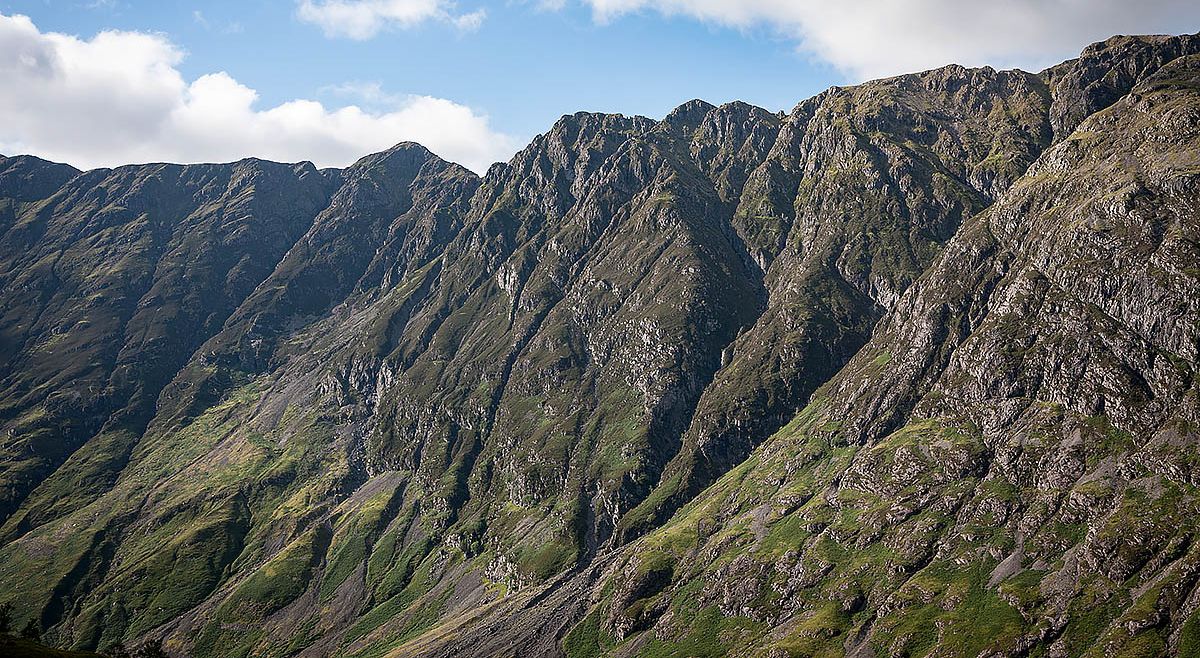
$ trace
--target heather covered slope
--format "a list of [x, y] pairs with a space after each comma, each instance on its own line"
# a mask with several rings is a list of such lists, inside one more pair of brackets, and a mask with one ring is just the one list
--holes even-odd
[[[89, 648], [159, 636], [181, 655], [560, 654], [735, 651], [776, 643], [798, 655], [841, 650], [975, 653], [929, 631], [983, 610], [1008, 624], [985, 640], [1008, 653], [1048, 610], [1059, 616], [1032, 645], [1096, 646], [1071, 610], [1094, 607], [1099, 630], [1133, 607], [1118, 593], [1148, 583], [1191, 544], [1148, 532], [1123, 581], [1099, 582], [1077, 548], [1068, 574], [1051, 557], [1086, 540], [1096, 519], [1072, 511], [1076, 457], [1115, 493], [1092, 506], [1122, 535], [1126, 482], [1150, 477], [1121, 462], [1175, 414], [1185, 419], [1195, 355], [1194, 61], [1175, 59], [1200, 49], [1197, 38], [1115, 38], [1042, 75], [952, 67], [826, 92], [782, 116], [743, 104], [686, 103], [662, 121], [585, 113], [566, 117], [519, 154], [481, 178], [408, 143], [339, 171], [257, 162], [191, 167], [160, 165], [83, 173], [27, 159], [0, 160], [4, 430], [0, 590], [62, 645]], [[1190, 509], [1191, 482], [1167, 465], [1125, 507], [1152, 510], [1167, 528]], [[1167, 442], [1183, 465], [1196, 454], [1187, 423]], [[1167, 609], [1161, 641], [1179, 643], [1183, 603]], [[995, 601], [1012, 576], [1030, 602]], [[904, 585], [929, 580], [915, 600]]]

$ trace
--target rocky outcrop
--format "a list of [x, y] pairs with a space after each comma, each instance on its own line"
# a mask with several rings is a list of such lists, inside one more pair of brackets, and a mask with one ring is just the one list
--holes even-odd
[[[652, 647], [688, 647], [716, 641], [717, 651], [741, 655], [1128, 655], [1190, 655], [1195, 647], [1198, 579], [1195, 514], [1200, 503], [1192, 461], [1200, 444], [1196, 380], [1200, 281], [1195, 270], [1200, 129], [1200, 55], [1169, 62], [1047, 151], [990, 208], [967, 221], [931, 266], [898, 301], [867, 344], [791, 423], [662, 527], [624, 550], [593, 607], [565, 640], [616, 655], [633, 655]], [[648, 573], [647, 559], [672, 566], [671, 581], [644, 592], [624, 572]]]
[[153, 637], [180, 655], [634, 655], [668, 650], [691, 654], [1075, 655], [1146, 645], [1179, 652], [1193, 640], [1194, 576], [1196, 292], [1196, 37], [1121, 38], [1040, 74], [954, 66], [825, 92], [783, 115], [742, 104], [686, 103], [662, 120], [584, 113], [565, 117], [516, 156], [480, 177], [407, 143], [338, 171], [251, 161], [229, 165], [132, 167], [83, 173], [27, 158], [0, 159], [0, 420], [7, 434], [0, 444], [0, 591], [59, 644], [89, 648]]

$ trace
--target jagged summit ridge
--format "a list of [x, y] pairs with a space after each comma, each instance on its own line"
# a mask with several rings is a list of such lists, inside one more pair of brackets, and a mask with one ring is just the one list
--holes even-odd
[[[687, 102], [662, 120], [589, 113], [569, 115], [482, 178], [409, 142], [336, 171], [250, 160], [228, 165], [151, 165], [85, 172], [30, 159], [0, 159], [0, 517], [0, 587], [59, 644], [90, 648], [160, 636], [180, 655], [634, 655], [658, 651], [958, 654], [1098, 651], [1145, 642], [1182, 652], [1194, 608], [1186, 519], [1195, 495], [1185, 456], [1194, 453], [1194, 220], [1194, 37], [1115, 38], [1041, 74], [951, 67], [827, 91], [782, 115], [742, 103]], [[1117, 541], [1129, 508], [1159, 515], [1137, 543]], [[938, 631], [984, 613], [997, 620], [964, 645]], [[1151, 602], [1141, 587], [1171, 587]], [[1162, 623], [1141, 624], [1143, 607]]]

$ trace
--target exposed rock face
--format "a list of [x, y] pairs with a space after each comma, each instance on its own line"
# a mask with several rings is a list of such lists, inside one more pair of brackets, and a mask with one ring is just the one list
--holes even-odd
[[1195, 458], [1200, 445], [1200, 394], [1196, 381], [1200, 316], [1200, 55], [1169, 62], [1108, 109], [1092, 115], [1043, 155], [987, 210], [967, 221], [930, 267], [897, 302], [867, 344], [794, 421], [657, 531], [627, 547], [595, 591], [604, 592], [566, 642], [621, 654], [712, 644], [737, 655], [1192, 655], [1197, 647], [1200, 592]]
[[926, 266], [963, 220], [990, 204], [1050, 142], [1049, 95], [1044, 82], [1032, 74], [951, 67], [828, 92], [800, 105], [784, 122], [774, 146], [750, 174], [732, 222], [762, 271], [766, 298], [764, 313], [727, 349], [728, 362], [701, 399], [679, 455], [673, 460], [658, 495], [644, 506], [647, 515], [630, 517], [626, 524], [656, 523], [720, 474], [743, 460], [760, 440], [788, 422], [818, 385], [834, 374], [869, 338], [873, 326]]
[[0, 424], [0, 591], [62, 644], [89, 648], [159, 636], [181, 655], [635, 655], [643, 652], [892, 655], [1108, 655], [1139, 648], [1183, 653], [1200, 643], [1196, 526], [1200, 244], [1200, 38], [1114, 38], [1043, 74], [951, 67], [826, 92], [782, 116], [743, 104], [686, 103], [661, 121], [597, 114], [568, 115], [514, 158], [479, 177], [408, 143], [339, 171], [257, 162], [189, 167], [158, 165], [83, 173], [29, 158], [0, 158]]

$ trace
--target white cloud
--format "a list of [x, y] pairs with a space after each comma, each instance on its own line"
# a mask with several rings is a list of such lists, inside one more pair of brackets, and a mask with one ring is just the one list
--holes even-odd
[[472, 32], [476, 31], [481, 27], [487, 16], [486, 9], [481, 9], [452, 18], [453, 25], [460, 30], [466, 32]]
[[391, 96], [376, 85], [370, 109], [349, 105], [334, 109], [312, 100], [296, 100], [260, 110], [257, 106], [258, 93], [221, 71], [187, 81], [177, 68], [184, 53], [161, 35], [107, 30], [88, 40], [39, 30], [28, 17], [0, 15], [0, 88], [20, 92], [0, 94], [0, 153], [30, 153], [85, 168], [154, 161], [191, 162], [229, 161], [250, 156], [282, 161], [312, 160], [320, 166], [343, 166], [368, 153], [383, 150], [401, 141], [417, 141], [441, 156], [481, 172], [492, 163], [509, 157], [519, 147], [514, 139], [491, 129], [487, 117], [453, 101], [425, 96]]
[[447, 22], [462, 31], [473, 31], [479, 29], [486, 17], [486, 11], [482, 9], [460, 15], [454, 13], [455, 5], [453, 0], [298, 0], [298, 16], [303, 20], [320, 26], [328, 37], [345, 37], [357, 40], [367, 40], [389, 27], [410, 28], [429, 21]]
[[680, 15], [739, 29], [767, 25], [796, 40], [802, 48], [852, 76], [861, 79], [926, 69], [953, 62], [968, 65], [1019, 66], [1033, 71], [1077, 54], [1085, 44], [1116, 34], [1179, 33], [1200, 30], [1200, 3], [1195, 0], [689, 0], [580, 0], [591, 6], [598, 22], [606, 22], [627, 13], [650, 9], [666, 15]]

